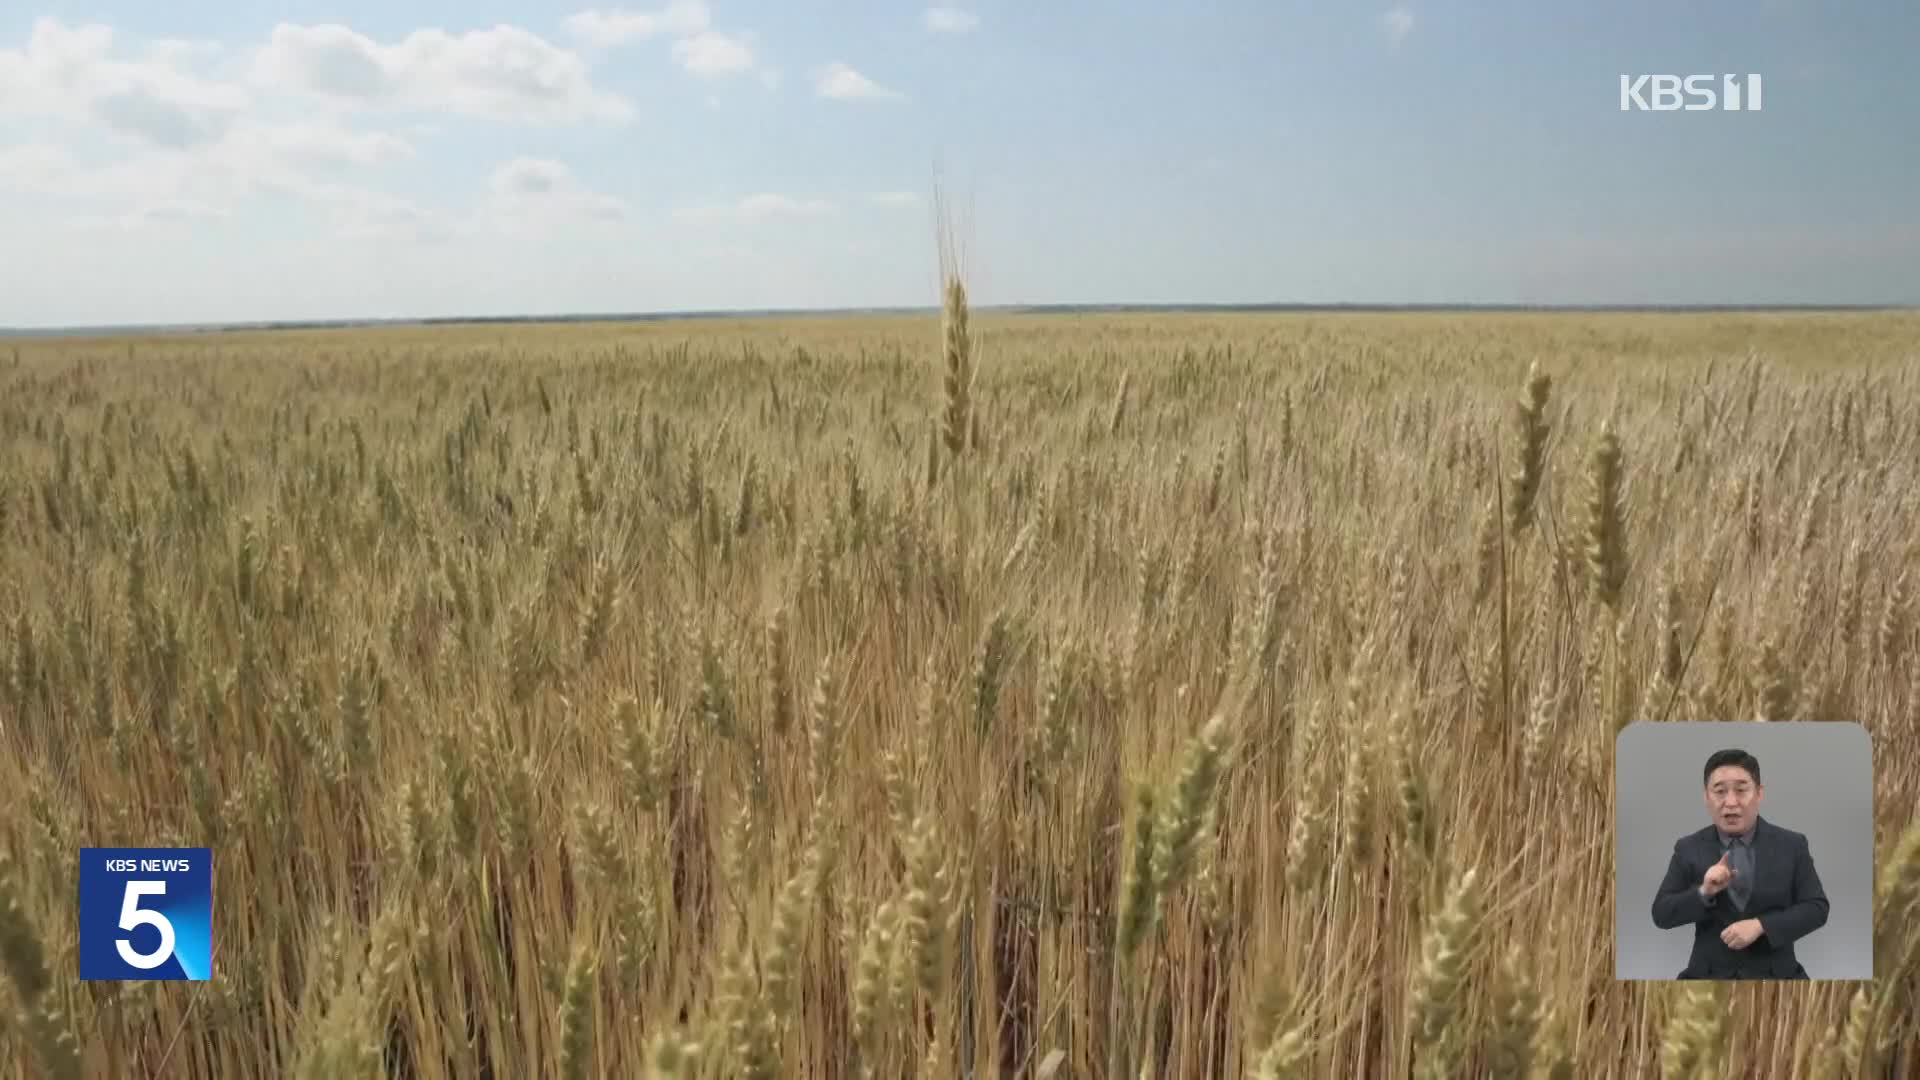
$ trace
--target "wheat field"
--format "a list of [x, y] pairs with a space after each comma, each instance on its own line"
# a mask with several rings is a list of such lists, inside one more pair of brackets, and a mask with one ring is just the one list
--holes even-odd
[[[1835, 1077], [1920, 1075], [1920, 314], [1032, 314], [971, 312], [956, 292], [938, 315], [359, 329], [0, 342], [0, 1052], [6, 1077]], [[1874, 982], [1785, 985], [1615, 983], [1612, 742], [1622, 724], [1686, 719], [1859, 721], [1873, 735], [1878, 845]], [[213, 979], [121, 984], [77, 979], [77, 858], [80, 846], [211, 846], [214, 859]]]

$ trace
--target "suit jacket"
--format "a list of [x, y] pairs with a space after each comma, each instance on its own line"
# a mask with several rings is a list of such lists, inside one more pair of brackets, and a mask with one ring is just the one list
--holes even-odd
[[[1737, 908], [1728, 889], [1705, 901], [1698, 889], [1707, 870], [1724, 854], [1716, 826], [1710, 825], [1677, 840], [1667, 870], [1652, 906], [1653, 923], [1664, 930], [1693, 924], [1695, 932], [1688, 964], [1677, 976], [1682, 979], [1806, 979], [1810, 977], [1795, 956], [1794, 943], [1827, 923], [1829, 906], [1804, 834], [1771, 823], [1757, 817], [1751, 847], [1754, 882], [1746, 910]], [[1719, 937], [1726, 926], [1750, 918], [1758, 918], [1764, 933], [1743, 950], [1730, 949]]]

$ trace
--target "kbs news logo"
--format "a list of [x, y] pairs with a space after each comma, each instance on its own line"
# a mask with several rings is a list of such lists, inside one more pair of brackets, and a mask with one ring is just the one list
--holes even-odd
[[1762, 110], [1762, 75], [1748, 73], [1744, 86], [1739, 75], [1631, 75], [1621, 74], [1619, 78], [1619, 111], [1705, 111], [1710, 110], [1758, 112]]
[[211, 852], [209, 848], [81, 848], [79, 871], [79, 963], [81, 980], [207, 980], [211, 974]]

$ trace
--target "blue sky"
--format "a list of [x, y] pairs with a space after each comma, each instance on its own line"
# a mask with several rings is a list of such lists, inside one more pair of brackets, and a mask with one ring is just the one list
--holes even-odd
[[[1920, 6], [1893, 0], [1818, 4], [1808, 0], [1314, 4], [830, 4], [662, 0], [634, 7], [427, 0], [313, 4], [93, 1], [0, 11], [0, 326], [927, 304], [936, 298], [935, 178], [954, 204], [979, 302], [1920, 303]], [[1620, 74], [1756, 73], [1766, 82], [1762, 112], [1620, 112]]]

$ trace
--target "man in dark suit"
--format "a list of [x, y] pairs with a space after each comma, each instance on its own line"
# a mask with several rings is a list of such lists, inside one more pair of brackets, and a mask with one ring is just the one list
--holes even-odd
[[1764, 820], [1758, 814], [1764, 795], [1757, 758], [1741, 749], [1714, 752], [1704, 768], [1704, 798], [1712, 824], [1678, 839], [1652, 907], [1653, 923], [1663, 930], [1692, 924], [1695, 931], [1690, 958], [1679, 979], [1808, 979], [1808, 973], [1795, 956], [1794, 943], [1826, 924], [1829, 908], [1805, 835]]

